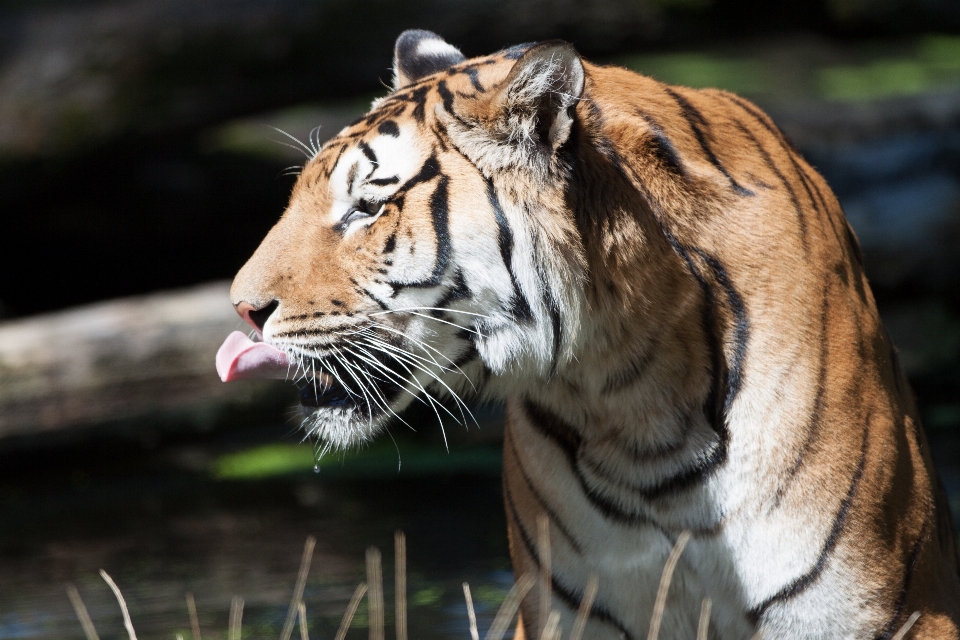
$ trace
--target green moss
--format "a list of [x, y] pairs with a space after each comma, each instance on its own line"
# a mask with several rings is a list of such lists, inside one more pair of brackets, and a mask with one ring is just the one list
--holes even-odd
[[924, 65], [917, 61], [902, 59], [891, 59], [877, 61], [864, 66], [833, 66], [818, 70], [818, 84], [821, 95], [828, 100], [843, 101], [864, 101], [887, 97], [915, 95], [928, 90], [931, 85], [931, 78]]
[[328, 454], [316, 461], [311, 444], [272, 444], [223, 455], [216, 459], [211, 466], [211, 475], [218, 479], [229, 480], [243, 480], [304, 473], [315, 471], [323, 478], [361, 477], [366, 478], [395, 476], [401, 473], [405, 476], [462, 473], [499, 474], [502, 466], [502, 456], [499, 448], [491, 446], [463, 448], [454, 448], [449, 452], [439, 447], [408, 442], [401, 442], [398, 450], [391, 441], [377, 443], [371, 447], [343, 454]]
[[419, 606], [429, 606], [434, 605], [440, 602], [444, 593], [444, 588], [437, 586], [433, 586], [418, 590], [410, 596], [409, 601], [412, 605]]
[[309, 444], [272, 444], [221, 456], [214, 461], [211, 471], [213, 476], [219, 479], [254, 479], [307, 471], [313, 469], [315, 463], [313, 450]]
[[725, 89], [736, 93], [751, 94], [763, 93], [769, 90], [770, 84], [769, 69], [761, 60], [728, 58], [702, 53], [687, 52], [657, 55], [629, 56], [618, 61], [626, 67], [665, 82], [699, 88], [716, 88]]
[[941, 36], [927, 36], [921, 39], [918, 49], [918, 53], [921, 59], [934, 69], [946, 72], [960, 72], [960, 36]]

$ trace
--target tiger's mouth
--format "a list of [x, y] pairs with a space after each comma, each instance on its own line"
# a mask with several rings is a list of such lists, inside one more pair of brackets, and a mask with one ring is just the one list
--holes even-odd
[[299, 403], [305, 411], [354, 408], [359, 409], [365, 414], [374, 416], [391, 411], [390, 406], [402, 390], [402, 386], [378, 373], [354, 367], [350, 372], [325, 362], [324, 367], [330, 371], [320, 371], [302, 380], [299, 392]]
[[327, 374], [320, 374], [301, 387], [299, 393], [299, 401], [301, 406], [307, 409], [318, 409], [326, 407], [341, 407], [351, 405], [351, 395], [345, 387]]
[[281, 379], [295, 383], [299, 390], [299, 404], [306, 418], [314, 421], [315, 425], [337, 425], [332, 430], [335, 440], [346, 442], [352, 437], [347, 433], [351, 427], [362, 429], [379, 425], [387, 416], [396, 415], [397, 400], [405, 390], [409, 393], [408, 385], [413, 377], [410, 369], [423, 369], [411, 356], [397, 356], [396, 352], [404, 353], [400, 348], [380, 340], [381, 350], [372, 350], [361, 344], [332, 344], [322, 353], [296, 349], [287, 352], [265, 342], [255, 342], [238, 331], [229, 336], [217, 354], [217, 369], [223, 381], [253, 378]]

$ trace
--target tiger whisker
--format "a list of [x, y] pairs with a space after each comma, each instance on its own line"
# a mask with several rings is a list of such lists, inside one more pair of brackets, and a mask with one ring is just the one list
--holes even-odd
[[269, 126], [271, 128], [297, 143], [299, 147], [294, 147], [299, 149], [301, 148], [308, 159], [312, 159], [315, 154], [309, 155], [314, 151], [300, 140], [294, 136], [283, 130], [279, 128], [274, 126]]
[[[409, 390], [406, 385], [408, 381], [381, 363], [368, 351], [359, 345], [355, 344], [350, 346], [364, 353], [361, 354], [354, 351], [349, 347], [345, 348], [358, 357], [369, 363], [369, 364], [394, 377], [394, 382], [399, 382], [398, 386], [406, 393], [416, 400], [426, 405], [426, 401], [419, 397], [419, 395]], [[394, 413], [396, 417], [413, 430], [413, 428]]]
[[458, 425], [466, 423], [467, 419], [464, 411], [471, 416], [470, 418], [476, 426], [479, 426], [471, 411], [455, 391], [446, 384], [438, 375], [422, 366], [413, 362], [409, 362], [414, 366], [433, 378], [438, 383], [443, 386], [456, 402], [463, 418], [464, 422], [457, 421]]
[[491, 319], [491, 316], [474, 312], [449, 308], [424, 307], [416, 306], [414, 307], [408, 307], [393, 309], [391, 309], [370, 313], [366, 315], [373, 316], [414, 311], [437, 311], [466, 314], [486, 319]]
[[[407, 335], [400, 331], [386, 325], [371, 322], [371, 326], [396, 334], [408, 340], [424, 350], [429, 356], [431, 351], [436, 353], [459, 370], [454, 360], [434, 347], [422, 341]], [[431, 360], [438, 366], [442, 366], [434, 359], [431, 355]], [[460, 373], [467, 377], [461, 370]]]
[[[380, 392], [375, 383], [368, 378], [373, 373], [362, 369], [357, 369], [361, 374], [367, 377], [371, 384], [371, 388], [380, 398], [380, 405], [384, 410], [392, 415], [405, 425], [412, 430], [415, 430], [393, 410]], [[348, 352], [372, 365], [379, 365], [384, 370], [389, 372], [389, 369], [379, 364], [375, 359], [366, 357], [353, 351], [350, 347], [344, 347]], [[400, 385], [405, 391], [409, 392], [404, 385]]]
[[333, 347], [334, 351], [333, 356], [345, 369], [347, 373], [355, 380], [362, 395], [367, 409], [369, 424], [373, 424], [372, 401], [366, 390], [364, 385], [354, 372], [354, 368], [347, 358], [342, 355], [336, 347]]
[[[409, 381], [417, 387], [429, 403], [429, 405], [436, 415], [444, 439], [445, 447], [449, 452], [449, 447], [442, 418], [437, 408], [438, 407], [442, 409], [454, 419], [458, 424], [462, 424], [450, 410], [436, 399], [417, 379], [415, 375], [401, 358], [391, 354], [385, 354], [390, 356], [401, 366], [407, 371], [410, 376]], [[409, 363], [432, 376], [434, 374], [413, 363]], [[370, 345], [375, 348], [375, 345]]]
[[364, 340], [374, 340], [383, 345], [383, 347], [392, 351], [404, 354], [421, 362], [435, 366], [446, 372], [453, 372], [453, 370], [441, 364], [431, 357], [427, 358], [427, 357], [420, 356], [408, 350], [380, 339], [373, 335], [363, 337]]
[[[372, 325], [398, 334], [405, 337], [416, 346], [422, 349], [430, 358], [431, 362], [445, 371], [452, 373], [454, 369], [467, 380], [473, 390], [476, 391], [476, 387], [471, 379], [455, 361], [427, 343], [408, 336], [387, 326], [376, 323], [372, 323]], [[453, 370], [437, 362], [432, 356], [429, 351], [433, 351], [439, 354], [453, 366]], [[420, 360], [428, 361], [427, 359], [389, 343], [384, 343], [387, 347], [398, 350]], [[379, 338], [373, 338], [379, 340]]]
[[487, 338], [486, 335], [475, 329], [469, 328], [443, 319], [413, 311], [406, 311], [405, 313], [423, 318], [437, 321], [454, 327], [461, 330], [473, 333], [482, 338]]

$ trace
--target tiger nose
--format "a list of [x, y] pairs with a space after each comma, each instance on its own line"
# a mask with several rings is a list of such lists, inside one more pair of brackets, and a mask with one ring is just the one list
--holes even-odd
[[246, 302], [241, 302], [235, 305], [235, 309], [242, 319], [256, 330], [258, 334], [262, 337], [263, 327], [274, 311], [278, 308], [279, 304], [278, 300], [273, 301], [258, 309], [251, 304]]

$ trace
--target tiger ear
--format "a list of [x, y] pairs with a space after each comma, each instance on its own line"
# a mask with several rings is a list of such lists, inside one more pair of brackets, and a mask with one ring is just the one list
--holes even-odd
[[397, 90], [426, 76], [449, 68], [466, 60], [465, 56], [455, 47], [446, 42], [437, 34], [424, 30], [411, 29], [403, 32], [396, 41], [394, 51], [394, 90]]
[[457, 117], [446, 117], [447, 128], [459, 149], [483, 170], [526, 167], [541, 170], [549, 167], [558, 149], [569, 137], [574, 119], [574, 107], [584, 92], [585, 74], [582, 60], [571, 44], [561, 41], [550, 41], [529, 47], [518, 58], [510, 72], [497, 90], [470, 103], [466, 101], [460, 103]]

